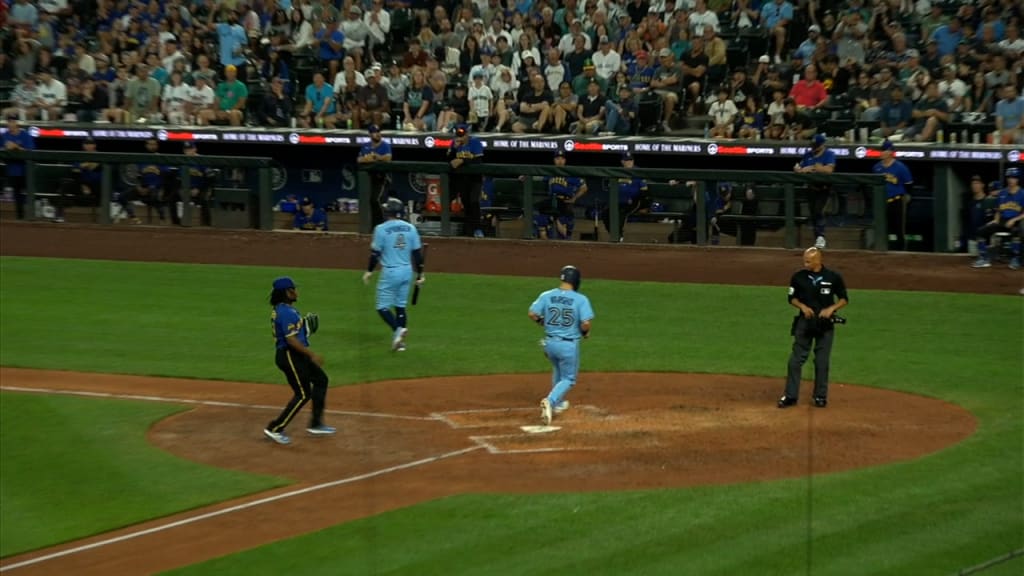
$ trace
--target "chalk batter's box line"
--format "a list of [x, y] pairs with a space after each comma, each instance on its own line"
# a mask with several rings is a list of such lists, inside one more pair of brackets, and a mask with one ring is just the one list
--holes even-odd
[[526, 449], [502, 449], [494, 445], [491, 441], [498, 439], [522, 439], [531, 435], [523, 433], [521, 434], [491, 435], [485, 436], [470, 436], [470, 440], [487, 450], [489, 454], [496, 455], [533, 454], [544, 453], [549, 453], [575, 451], [593, 451], [601, 449], [586, 447], [550, 447]]
[[[438, 412], [430, 413], [430, 419], [442, 421], [454, 429], [472, 429], [491, 428], [502, 425], [499, 423], [463, 424], [452, 419], [451, 416], [478, 414], [509, 413], [510, 412], [527, 412], [536, 411], [538, 408], [489, 408], [485, 409], [472, 409]], [[571, 408], [582, 412], [596, 412], [600, 410], [598, 407], [591, 405], [580, 405], [575, 407]]]
[[[0, 391], [75, 396], [110, 399], [191, 405], [196, 406], [221, 407], [278, 411], [282, 407], [268, 405], [209, 400], [204, 400], [146, 395], [124, 394], [71, 390], [65, 390], [11, 386], [0, 386]], [[395, 414], [353, 411], [325, 409], [325, 413], [346, 416], [421, 421], [431, 421], [437, 419], [432, 417], [401, 415]]]

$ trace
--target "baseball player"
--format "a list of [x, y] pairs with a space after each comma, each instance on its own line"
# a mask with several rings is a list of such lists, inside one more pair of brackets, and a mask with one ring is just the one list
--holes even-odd
[[269, 423], [263, 433], [270, 439], [280, 444], [289, 444], [291, 440], [285, 433], [286, 428], [298, 412], [308, 401], [312, 400], [312, 417], [307, 432], [315, 436], [331, 435], [337, 432], [335, 428], [324, 424], [322, 420], [329, 378], [322, 369], [323, 357], [309, 349], [309, 335], [316, 332], [319, 326], [319, 320], [316, 314], [307, 314], [304, 318], [293, 305], [298, 299], [296, 285], [290, 277], [281, 277], [273, 281], [270, 304], [273, 308], [271, 320], [276, 346], [275, 364], [284, 374], [293, 392], [293, 396], [279, 416]]
[[363, 283], [367, 285], [379, 262], [382, 269], [377, 285], [376, 308], [379, 314], [392, 331], [391, 351], [406, 351], [405, 339], [408, 332], [406, 307], [415, 268], [418, 277], [416, 284], [422, 284], [425, 279], [423, 272], [424, 260], [420, 235], [414, 225], [402, 219], [403, 206], [400, 200], [391, 197], [381, 209], [388, 220], [374, 228], [368, 268], [363, 275]]
[[[826, 148], [826, 136], [822, 133], [814, 135], [811, 148], [806, 151], [801, 161], [793, 167], [796, 173], [833, 173], [835, 168], [836, 156], [834, 152]], [[824, 211], [831, 192], [831, 186], [827, 184], [810, 184], [811, 213], [816, 238], [815, 247], [822, 249], [826, 247]]]
[[[64, 222], [65, 208], [69, 205], [77, 205], [98, 206], [103, 171], [102, 165], [96, 162], [74, 162], [72, 166], [72, 177], [62, 183], [60, 193], [56, 199], [56, 222]], [[91, 136], [83, 141], [82, 148], [84, 152], [92, 153], [96, 151], [96, 142]]]
[[[8, 184], [14, 191], [16, 218], [20, 220], [25, 218], [25, 205], [27, 201], [26, 184], [26, 163], [22, 160], [8, 160], [6, 164], [6, 173]], [[10, 151], [21, 150], [32, 150], [36, 147], [34, 139], [28, 130], [22, 130], [18, 122], [18, 114], [10, 114], [7, 118], [7, 131], [0, 135], [4, 150]]]
[[328, 231], [328, 225], [326, 213], [321, 209], [316, 207], [312, 200], [308, 197], [304, 197], [300, 204], [299, 209], [296, 213], [293, 224], [293, 229], [297, 230], [312, 231]]
[[[138, 183], [134, 191], [134, 196], [130, 197], [128, 201], [123, 204], [130, 217], [137, 223], [132, 206], [132, 200], [138, 199], [151, 206], [155, 207], [162, 222], [165, 218], [166, 199], [164, 185], [165, 176], [168, 172], [168, 167], [154, 162], [143, 162], [138, 165]], [[146, 141], [146, 150], [152, 154], [159, 154], [159, 144], [157, 139], [153, 138]]]
[[830, 358], [834, 333], [834, 323], [840, 320], [835, 313], [848, 304], [847, 290], [842, 276], [837, 272], [822, 266], [822, 250], [814, 246], [805, 251], [803, 257], [803, 269], [793, 274], [788, 291], [788, 302], [800, 311], [794, 319], [791, 328], [794, 341], [788, 365], [788, 372], [784, 395], [777, 402], [778, 408], [786, 408], [796, 404], [799, 392], [802, 368], [808, 357], [813, 343], [815, 371], [813, 402], [816, 407], [823, 408], [827, 405]]
[[[571, 239], [574, 231], [575, 215], [574, 202], [587, 193], [587, 184], [582, 177], [548, 176], [543, 179], [548, 189], [548, 197], [534, 205], [535, 210], [534, 223], [536, 236], [541, 239], [555, 238], [565, 240]], [[566, 166], [566, 153], [562, 150], [557, 150], [554, 157], [554, 166], [561, 167]]]
[[[218, 169], [213, 169], [197, 164], [180, 167], [182, 171], [187, 170], [189, 175], [189, 187], [188, 196], [193, 204], [200, 208], [201, 224], [206, 225], [211, 225], [211, 215], [210, 206], [212, 198], [212, 189], [216, 176], [220, 173]], [[183, 144], [183, 151], [185, 155], [193, 158], [200, 156], [194, 142], [188, 141]], [[172, 218], [177, 218], [177, 211], [172, 209]], [[180, 223], [179, 219], [174, 222]]]
[[[369, 164], [383, 162], [390, 162], [392, 158], [392, 150], [390, 142], [384, 140], [378, 125], [369, 125], [368, 130], [370, 140], [361, 147], [357, 160], [358, 164]], [[372, 225], [375, 226], [384, 222], [382, 207], [387, 198], [391, 179], [390, 174], [375, 171], [369, 173], [371, 186], [370, 199], [372, 214]]]
[[1009, 266], [1013, 271], [1020, 268], [1022, 226], [1024, 228], [1024, 191], [1020, 186], [1020, 168], [1010, 168], [1005, 171], [1006, 186], [999, 192], [996, 211], [993, 219], [978, 230], [977, 235], [979, 256], [972, 266], [976, 268], [986, 268], [992, 266], [988, 253], [988, 242], [992, 235], [998, 232], [1009, 232], [1012, 236], [1011, 250], [1013, 255]]
[[[648, 185], [643, 178], [632, 176], [617, 180], [619, 209], [618, 219], [619, 225], [619, 242], [624, 241], [624, 227], [628, 217], [650, 207], [652, 200], [648, 194]], [[635, 166], [634, 156], [629, 152], [624, 152], [621, 158], [622, 168], [631, 169]], [[612, 231], [610, 225], [610, 209], [606, 208], [602, 215], [602, 220], [610, 235]]]
[[480, 196], [483, 178], [479, 175], [467, 174], [460, 168], [467, 165], [482, 163], [484, 152], [483, 143], [477, 138], [470, 135], [468, 124], [462, 123], [455, 126], [455, 138], [448, 150], [447, 157], [452, 170], [450, 184], [453, 192], [452, 197], [458, 196], [464, 208], [463, 234], [467, 236], [480, 237], [484, 236], [481, 223]]
[[884, 174], [886, 182], [886, 209], [888, 233], [896, 235], [896, 242], [895, 247], [900, 250], [906, 250], [905, 234], [906, 222], [906, 210], [910, 197], [907, 187], [913, 183], [913, 178], [909, 169], [906, 165], [894, 157], [894, 144], [889, 140], [885, 140], [882, 145], [882, 159], [874, 165], [873, 170], [874, 174]]
[[529, 308], [528, 317], [544, 329], [545, 333], [542, 343], [545, 354], [553, 368], [551, 391], [540, 403], [542, 421], [549, 426], [555, 413], [561, 413], [568, 409], [569, 403], [564, 399], [569, 390], [575, 385], [578, 372], [581, 340], [589, 336], [594, 315], [589, 299], [578, 291], [581, 283], [581, 274], [575, 266], [566, 266], [561, 269], [559, 287], [541, 293]]

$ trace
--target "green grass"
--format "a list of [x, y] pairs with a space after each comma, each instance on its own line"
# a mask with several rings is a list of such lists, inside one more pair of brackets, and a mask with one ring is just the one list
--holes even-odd
[[[1021, 299], [1014, 297], [858, 290], [854, 279], [848, 325], [838, 328], [832, 380], [896, 389], [961, 403], [979, 418], [979, 432], [955, 447], [915, 461], [804, 480], [660, 491], [546, 496], [468, 495], [423, 504], [182, 570], [174, 574], [277, 573], [286, 568], [309, 574], [806, 574], [810, 542], [811, 574], [946, 574], [1024, 546], [1024, 376]], [[281, 381], [271, 359], [267, 298], [270, 280], [286, 269], [0, 258], [1, 365], [269, 382]], [[388, 332], [373, 310], [373, 290], [359, 283], [359, 271], [290, 270], [301, 290], [300, 310], [320, 312], [323, 330], [312, 343], [326, 355], [333, 384], [430, 375], [544, 371], [546, 367], [536, 353], [537, 329], [524, 316], [536, 293], [551, 286], [553, 279], [431, 274], [418, 307], [410, 308], [411, 350], [398, 361], [387, 350]], [[583, 286], [597, 312], [594, 334], [585, 349], [582, 369], [723, 372], [781, 377], [790, 345], [784, 288], [614, 282], [585, 279]]]
[[24, 394], [0, 392], [0, 502], [0, 556], [6, 556], [90, 535], [284, 484], [281, 480], [206, 467], [170, 455], [146, 443], [145, 431], [151, 424], [184, 408], [167, 404]]

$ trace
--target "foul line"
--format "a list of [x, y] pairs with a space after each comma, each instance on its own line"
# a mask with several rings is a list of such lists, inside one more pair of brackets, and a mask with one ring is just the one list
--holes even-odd
[[[20, 392], [50, 394], [104, 398], [123, 400], [133, 400], [207, 406], [243, 408], [269, 410], [280, 410], [282, 406], [262, 405], [219, 401], [164, 397], [143, 395], [119, 394], [84, 391], [77, 391], [9, 386], [0, 386], [0, 391]], [[413, 416], [384, 413], [378, 413], [327, 409], [324, 413], [352, 416], [421, 421], [434, 421], [439, 418], [431, 416]]]
[[478, 445], [422, 459], [416, 461], [398, 465], [359, 475], [316, 485], [268, 497], [166, 524], [57, 552], [1, 567], [0, 573], [31, 565], [137, 538], [223, 515], [317, 491], [360, 481], [466, 454], [484, 448]]
[[981, 572], [998, 565], [1009, 561], [1024, 555], [1024, 547], [999, 556], [977, 565], [958, 571], [954, 576], [967, 576]]

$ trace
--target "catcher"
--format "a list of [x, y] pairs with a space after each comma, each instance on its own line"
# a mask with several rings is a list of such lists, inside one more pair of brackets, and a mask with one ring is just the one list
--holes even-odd
[[290, 438], [285, 434], [285, 429], [301, 408], [311, 399], [313, 404], [311, 422], [306, 432], [316, 436], [332, 435], [336, 432], [336, 428], [323, 424], [322, 419], [329, 378], [322, 369], [323, 357], [309, 349], [309, 335], [317, 331], [319, 324], [318, 315], [310, 313], [303, 317], [293, 305], [298, 298], [297, 287], [290, 277], [282, 277], [274, 280], [270, 301], [273, 311], [271, 317], [273, 332], [276, 342], [276, 365], [284, 374], [293, 392], [293, 396], [279, 416], [269, 423], [264, 430], [265, 436], [280, 444], [290, 444]]
[[796, 405], [799, 392], [802, 368], [808, 357], [813, 344], [814, 355], [815, 377], [813, 400], [815, 407], [823, 408], [827, 405], [830, 358], [834, 334], [834, 324], [846, 322], [835, 313], [847, 305], [848, 297], [844, 280], [838, 272], [824, 267], [822, 263], [822, 251], [814, 246], [805, 251], [803, 257], [803, 269], [793, 274], [788, 292], [788, 302], [801, 312], [793, 320], [791, 331], [794, 341], [788, 365], [788, 375], [784, 394], [777, 402], [779, 409]]

